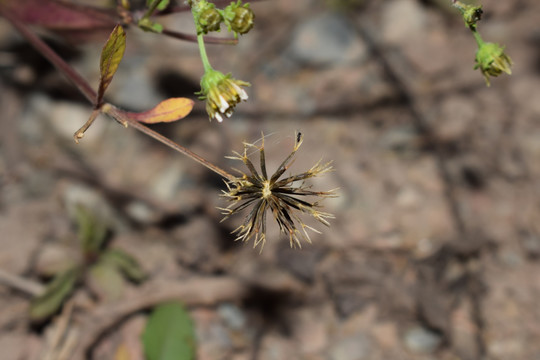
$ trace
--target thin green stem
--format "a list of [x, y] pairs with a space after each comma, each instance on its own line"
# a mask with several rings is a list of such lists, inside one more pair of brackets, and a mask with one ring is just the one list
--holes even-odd
[[484, 43], [484, 42], [480, 35], [476, 30], [472, 30], [473, 35], [479, 47], [483, 45]]
[[200, 33], [197, 37], [200, 52], [201, 60], [203, 64], [205, 72], [209, 71], [213, 69], [209, 61], [206, 51], [203, 35]]
[[143, 19], [146, 19], [150, 17], [154, 12], [158, 6], [160, 4], [161, 0], [154, 0], [151, 4], [147, 11], [146, 12], [143, 16]]

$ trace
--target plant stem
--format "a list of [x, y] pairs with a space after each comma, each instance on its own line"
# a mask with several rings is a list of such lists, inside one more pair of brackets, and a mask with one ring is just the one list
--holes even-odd
[[83, 77], [74, 69], [61, 58], [40, 38], [32, 32], [30, 30], [27, 26], [0, 5], [0, 14], [12, 24], [28, 41], [39, 52], [46, 58], [62, 73], [73, 82], [82, 94], [93, 104], [95, 104], [97, 98], [97, 94]]
[[[161, 34], [171, 37], [192, 42], [199, 41], [196, 35], [187, 34], [164, 28]], [[206, 37], [204, 43], [213, 44], [235, 45], [238, 43], [238, 39], [228, 38]]]
[[202, 34], [199, 34], [197, 37], [200, 54], [201, 58], [204, 68], [205, 72], [212, 70], [213, 70], [208, 58], [205, 47], [204, 39]]
[[228, 180], [232, 180], [236, 177], [188, 149], [178, 144], [173, 141], [149, 128], [143, 124], [133, 119], [126, 117], [121, 110], [109, 104], [104, 104], [103, 111], [120, 122], [125, 121], [131, 126], [171, 148], [189, 157], [195, 161], [213, 171]]
[[473, 30], [472, 31], [473, 35], [479, 47], [483, 45], [484, 43], [484, 42], [480, 35], [477, 31]]
[[143, 16], [143, 19], [146, 19], [150, 17], [154, 12], [158, 6], [161, 1], [162, 0], [154, 0], [153, 2]]
[[[84, 78], [59, 56], [42, 40], [36, 35], [23, 23], [19, 19], [8, 12], [0, 4], [0, 14], [10, 22], [26, 39], [39, 52], [46, 58], [62, 73], [70, 80], [74, 83], [84, 96], [94, 105], [97, 98], [97, 94]], [[121, 111], [115, 107], [109, 104], [105, 104], [99, 109], [94, 109], [106, 113], [125, 126], [128, 124], [145, 134], [157, 140], [167, 146], [187, 156], [228, 180], [232, 180], [236, 177], [231, 174], [191, 151], [147, 127], [135, 120], [128, 117]], [[91, 123], [97, 114], [93, 113], [89, 121]], [[88, 124], [87, 122], [82, 129]], [[80, 130], [75, 134], [78, 134]]]

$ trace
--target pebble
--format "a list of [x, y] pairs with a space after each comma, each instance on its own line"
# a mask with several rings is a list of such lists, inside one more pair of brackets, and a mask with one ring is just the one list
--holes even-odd
[[370, 341], [365, 335], [361, 334], [357, 334], [357, 335], [341, 339], [335, 345], [330, 348], [329, 355], [329, 360], [359, 360], [368, 359], [370, 354], [371, 346]]
[[239, 307], [233, 304], [228, 303], [224, 303], [219, 306], [218, 311], [219, 316], [222, 318], [224, 323], [229, 327], [234, 330], [239, 330], [243, 329], [246, 323], [246, 319], [245, 315]]
[[382, 17], [382, 25], [381, 30], [383, 41], [388, 43], [397, 44], [417, 35], [424, 30], [426, 21], [426, 15], [422, 7], [418, 1], [408, 0], [397, 0], [395, 1], [386, 2]]
[[288, 50], [288, 56], [293, 60], [298, 63], [314, 66], [330, 66], [357, 63], [367, 58], [368, 51], [367, 47], [357, 35], [353, 26], [344, 15], [338, 14], [327, 13], [322, 15], [312, 18], [298, 25], [293, 32], [292, 41]]
[[421, 327], [415, 327], [410, 329], [405, 333], [404, 338], [404, 342], [407, 348], [412, 351], [418, 353], [430, 353], [436, 350], [442, 341], [441, 336], [425, 328]]

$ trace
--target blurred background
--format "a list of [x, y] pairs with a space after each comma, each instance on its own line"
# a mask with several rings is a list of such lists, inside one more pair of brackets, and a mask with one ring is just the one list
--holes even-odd
[[[51, 266], [73, 256], [77, 242], [74, 210], [80, 203], [100, 216], [111, 229], [111, 244], [134, 255], [150, 278], [146, 282], [162, 289], [197, 278], [239, 280], [244, 290], [225, 299], [218, 297], [188, 308], [196, 326], [198, 359], [273, 359], [347, 360], [418, 359], [469, 360], [540, 359], [540, 311], [537, 304], [540, 293], [540, 4], [533, 0], [507, 1], [485, 0], [479, 30], [485, 40], [502, 44], [514, 62], [513, 74], [493, 79], [488, 89], [480, 72], [473, 70], [476, 47], [473, 37], [449, 1], [437, 0], [270, 0], [253, 2], [257, 24], [236, 46], [208, 45], [209, 58], [215, 68], [250, 83], [248, 102], [240, 104], [233, 116], [222, 123], [209, 122], [201, 100], [186, 119], [152, 128], [226, 169], [243, 166], [224, 157], [265, 135], [269, 172], [276, 168], [292, 148], [297, 129], [305, 137], [292, 171], [308, 170], [317, 160], [332, 161], [335, 171], [314, 181], [314, 190], [338, 189], [339, 198], [324, 200], [324, 208], [336, 218], [300, 250], [292, 248], [272, 222], [262, 254], [229, 233], [242, 223], [242, 215], [222, 222], [219, 208], [227, 205], [220, 195], [225, 186], [219, 176], [146, 136], [100, 116], [77, 146], [71, 136], [89, 117], [92, 106], [4, 20], [0, 19], [0, 267], [6, 273], [42, 284]], [[196, 44], [143, 32], [133, 27], [128, 30], [126, 55], [106, 95], [109, 102], [131, 111], [145, 111], [168, 97], [197, 97], [202, 69]], [[0, 344], [3, 359], [40, 359], [50, 346], [47, 324], [39, 329], [29, 326], [27, 314], [29, 295], [0, 283]], [[119, 320], [87, 348], [95, 359], [117, 359], [119, 345], [128, 348], [129, 359], [144, 359], [138, 340], [148, 314], [141, 311]], [[48, 42], [96, 88], [99, 80], [99, 56], [105, 36], [75, 46], [49, 34]], [[75, 294], [77, 311], [84, 315], [72, 326], [84, 326], [93, 313], [108, 308], [108, 296], [94, 296], [82, 287]], [[189, 12], [164, 17], [162, 23], [173, 30], [194, 32]], [[127, 284], [116, 302], [145, 298], [148, 286]]]

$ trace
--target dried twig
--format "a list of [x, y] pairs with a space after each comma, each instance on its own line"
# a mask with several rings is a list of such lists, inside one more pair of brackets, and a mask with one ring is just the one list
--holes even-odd
[[12, 288], [30, 295], [35, 296], [42, 294], [44, 290], [44, 286], [36, 282], [24, 278], [16, 275], [11, 274], [1, 269], [0, 270], [0, 283]]
[[104, 333], [130, 315], [139, 311], [150, 308], [167, 301], [180, 301], [188, 306], [209, 306], [222, 302], [239, 300], [246, 296], [248, 289], [248, 285], [239, 280], [230, 277], [212, 278], [204, 278], [200, 277], [171, 284], [157, 281], [143, 285], [136, 295], [122, 301], [111, 304], [104, 305], [85, 315], [81, 320], [82, 325], [80, 331], [85, 337], [76, 349], [72, 359], [77, 360], [83, 360], [96, 344]]

